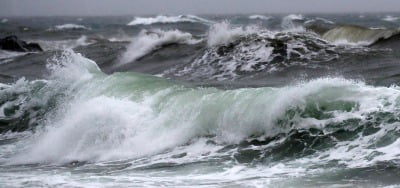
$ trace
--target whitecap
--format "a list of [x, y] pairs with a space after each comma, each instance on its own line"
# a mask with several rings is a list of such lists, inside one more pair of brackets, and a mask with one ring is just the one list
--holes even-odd
[[132, 21], [127, 24], [128, 26], [143, 25], [150, 25], [159, 23], [163, 24], [172, 23], [186, 22], [199, 23], [209, 24], [213, 22], [211, 21], [197, 16], [191, 15], [184, 15], [174, 16], [170, 16], [158, 15], [160, 16], [152, 17], [135, 17]]

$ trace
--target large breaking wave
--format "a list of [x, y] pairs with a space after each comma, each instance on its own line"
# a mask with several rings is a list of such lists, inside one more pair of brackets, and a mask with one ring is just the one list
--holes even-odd
[[[317, 165], [325, 165], [337, 162], [351, 168], [367, 167], [394, 159], [400, 154], [397, 149], [399, 141], [399, 104], [400, 90], [397, 86], [387, 87], [375, 87], [366, 85], [360, 81], [347, 80], [342, 78], [324, 78], [296, 83], [280, 88], [247, 88], [228, 90], [209, 88], [193, 87], [156, 77], [134, 73], [118, 73], [110, 75], [103, 74], [94, 62], [70, 50], [51, 60], [49, 68], [53, 74], [46, 80], [27, 81], [22, 79], [14, 84], [1, 86], [0, 95], [2, 132], [23, 132], [30, 133], [15, 143], [15, 149], [3, 153], [1, 162], [7, 164], [50, 163], [61, 164], [76, 161], [108, 161], [157, 156], [165, 156], [153, 161], [162, 160], [168, 155], [172, 160], [192, 160], [202, 156], [218, 157], [231, 156], [240, 163], [253, 162], [283, 161], [294, 156], [293, 164], [298, 163], [308, 166]], [[201, 146], [205, 150], [197, 154], [189, 148]], [[253, 153], [250, 158], [245, 157], [248, 152]]]

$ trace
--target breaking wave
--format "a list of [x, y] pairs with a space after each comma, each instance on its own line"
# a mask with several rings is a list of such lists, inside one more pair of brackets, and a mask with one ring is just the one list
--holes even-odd
[[[315, 165], [344, 165], [350, 168], [370, 167], [378, 163], [396, 159], [399, 154], [399, 136], [400, 90], [397, 86], [387, 87], [372, 87], [361, 82], [337, 78], [323, 78], [302, 82], [279, 88], [266, 87], [225, 90], [210, 88], [189, 87], [160, 78], [134, 73], [103, 74], [93, 61], [71, 51], [67, 51], [58, 57], [54, 58], [49, 66], [53, 74], [46, 80], [27, 81], [23, 79], [11, 85], [1, 85], [0, 94], [0, 115], [3, 131], [15, 131], [34, 130], [19, 140], [14, 150], [3, 153], [1, 162], [9, 164], [50, 163], [60, 164], [76, 161], [108, 161], [128, 159], [147, 158], [162, 155], [159, 162], [167, 158], [174, 160], [188, 160], [202, 156], [219, 157], [231, 157], [238, 163], [267, 163], [286, 160], [285, 165], [300, 165], [304, 168], [315, 168]], [[190, 153], [190, 147], [196, 148], [201, 147], [205, 151]]]
[[120, 64], [131, 62], [136, 60], [146, 55], [155, 50], [167, 45], [174, 44], [193, 44], [199, 42], [199, 40], [194, 39], [190, 33], [182, 32], [178, 30], [171, 30], [167, 31], [159, 30], [147, 31], [149, 30], [143, 30], [133, 39], [127, 49], [122, 55], [120, 59]]

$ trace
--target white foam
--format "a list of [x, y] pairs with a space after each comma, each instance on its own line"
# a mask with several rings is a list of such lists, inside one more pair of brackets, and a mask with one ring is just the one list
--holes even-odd
[[353, 42], [346, 39], [339, 39], [337, 40], [336, 40], [332, 42], [331, 43], [338, 46], [356, 46], [354, 47], [359, 46], [367, 46], [371, 44], [373, 42], [367, 41], [363, 41]]
[[95, 62], [82, 56], [80, 53], [76, 53], [71, 49], [66, 49], [61, 54], [48, 59], [47, 69], [51, 72], [49, 79], [60, 81], [65, 84], [69, 84], [72, 82], [77, 82], [83, 80], [87, 80], [91, 78], [95, 74], [99, 74], [101, 73], [100, 69]]
[[221, 45], [225, 45], [236, 40], [241, 37], [252, 34], [257, 34], [260, 30], [257, 26], [237, 27], [232, 26], [229, 22], [225, 21], [224, 22], [218, 23], [211, 26], [208, 32], [208, 45], [211, 46]]
[[126, 52], [123, 53], [120, 59], [120, 63], [126, 63], [134, 61], [139, 58], [147, 54], [156, 49], [160, 48], [162, 45], [175, 43], [186, 44], [193, 44], [199, 42], [199, 40], [195, 40], [190, 33], [182, 32], [178, 30], [171, 30], [167, 31], [159, 30], [155, 30], [151, 31], [143, 30], [133, 39], [127, 48]]
[[199, 17], [198, 16], [190, 15], [168, 16], [158, 15], [160, 16], [152, 17], [137, 17], [126, 25], [132, 26], [139, 25], [148, 25], [160, 23], [164, 24], [169, 23], [189, 22], [193, 22], [193, 23], [197, 22], [202, 23], [206, 23], [208, 24], [213, 22]]

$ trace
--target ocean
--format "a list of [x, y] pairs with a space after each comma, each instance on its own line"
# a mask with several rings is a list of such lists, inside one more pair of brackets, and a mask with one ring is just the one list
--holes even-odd
[[400, 13], [365, 14], [352, 14], [168, 15], [83, 17], [18, 17], [0, 18], [0, 39], [13, 34], [24, 41], [39, 43], [44, 52], [17, 52], [0, 50], [0, 187], [400, 187]]

